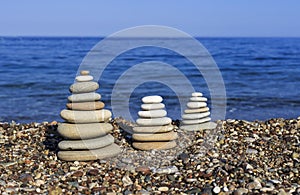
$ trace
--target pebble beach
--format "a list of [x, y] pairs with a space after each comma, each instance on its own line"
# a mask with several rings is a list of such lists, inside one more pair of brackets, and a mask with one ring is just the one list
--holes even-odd
[[[142, 151], [134, 150], [131, 145], [131, 132], [122, 130], [118, 125], [126, 123], [122, 118], [109, 121], [115, 127], [110, 133], [115, 139], [115, 143], [120, 146], [122, 153], [117, 157], [108, 161], [104, 160], [81, 162], [67, 162], [59, 160], [57, 156], [57, 145], [63, 138], [57, 133], [57, 122], [32, 123], [28, 124], [6, 123], [0, 123], [0, 146], [1, 150], [0, 165], [0, 194], [121, 194], [251, 194], [300, 194], [300, 188], [300, 118], [296, 119], [272, 119], [265, 121], [256, 121], [234, 120], [218, 121], [215, 129], [196, 132], [185, 132], [178, 128], [178, 121], [172, 121], [178, 136], [176, 149], [161, 151], [156, 150], [148, 151]], [[126, 124], [130, 127], [131, 123]]]

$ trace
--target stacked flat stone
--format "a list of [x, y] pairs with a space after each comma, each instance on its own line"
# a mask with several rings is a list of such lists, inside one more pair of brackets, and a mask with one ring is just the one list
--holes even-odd
[[187, 104], [187, 108], [182, 116], [182, 120], [180, 128], [187, 131], [197, 131], [207, 129], [212, 129], [216, 127], [216, 124], [212, 122], [211, 121], [209, 109], [207, 106], [207, 98], [203, 97], [203, 94], [199, 92], [195, 92], [191, 94], [193, 95], [192, 96]]
[[142, 111], [139, 111], [138, 114], [139, 118], [136, 120], [137, 126], [133, 128], [133, 132], [134, 132], [132, 136], [133, 140], [133, 147], [140, 150], [151, 150], [155, 149], [160, 150], [170, 149], [176, 146], [175, 140], [178, 137], [177, 132], [174, 132], [171, 118], [167, 117], [167, 113], [165, 110], [165, 105], [162, 103], [163, 99], [161, 96], [155, 96], [147, 96], [142, 99], [143, 104], [141, 105]]
[[99, 101], [101, 99], [101, 95], [95, 92], [99, 87], [98, 83], [93, 81], [93, 77], [89, 75], [89, 71], [81, 71], [81, 75], [76, 77], [76, 82], [70, 86], [70, 92], [73, 94], [68, 97], [69, 103], [66, 104], [67, 109], [62, 110], [60, 114], [65, 121], [64, 123], [59, 123], [58, 127], [58, 131], [66, 140], [61, 141], [58, 146], [60, 150], [58, 153], [58, 157], [62, 160], [69, 161], [85, 161], [109, 158], [117, 155], [120, 153], [120, 149], [118, 145], [114, 144], [114, 137], [108, 133], [113, 130], [113, 126], [108, 122], [112, 115], [109, 110], [103, 109], [105, 105], [103, 102]]

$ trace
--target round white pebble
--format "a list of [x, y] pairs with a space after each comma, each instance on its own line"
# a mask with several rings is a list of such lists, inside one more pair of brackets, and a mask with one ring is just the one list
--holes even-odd
[[78, 76], [75, 78], [77, 82], [81, 82], [92, 81], [93, 80], [93, 76], [89, 75], [81, 75], [79, 76]]
[[199, 92], [194, 92], [193, 94], [192, 92], [192, 97], [199, 97], [203, 96], [203, 94]]
[[153, 96], [146, 96], [142, 98], [142, 102], [145, 103], [161, 103], [163, 100], [164, 99], [160, 96], [155, 95]]

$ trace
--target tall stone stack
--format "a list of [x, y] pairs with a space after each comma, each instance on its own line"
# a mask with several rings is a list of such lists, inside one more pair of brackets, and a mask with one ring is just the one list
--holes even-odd
[[113, 130], [113, 126], [108, 122], [112, 115], [109, 110], [103, 109], [105, 105], [103, 102], [99, 101], [101, 99], [101, 95], [95, 92], [99, 87], [98, 83], [93, 81], [93, 77], [89, 75], [89, 71], [81, 71], [81, 75], [76, 77], [76, 82], [70, 86], [70, 92], [73, 94], [68, 97], [69, 103], [66, 104], [67, 109], [62, 110], [60, 114], [65, 121], [66, 122], [58, 124], [58, 131], [66, 140], [61, 141], [58, 146], [60, 150], [58, 153], [58, 157], [62, 160], [69, 161], [84, 161], [101, 159], [113, 157], [117, 155], [121, 152], [119, 146], [114, 143], [114, 137], [108, 133]]
[[207, 129], [212, 129], [216, 127], [216, 124], [212, 122], [211, 121], [209, 109], [207, 106], [207, 98], [203, 97], [203, 94], [199, 92], [195, 92], [191, 94], [193, 95], [192, 96], [187, 104], [187, 108], [182, 116], [182, 122], [180, 128], [187, 131], [197, 131]]
[[162, 103], [163, 99], [161, 96], [155, 96], [147, 96], [142, 99], [143, 104], [141, 105], [142, 111], [139, 111], [138, 114], [139, 118], [136, 120], [137, 126], [133, 128], [133, 132], [134, 132], [132, 136], [133, 140], [133, 147], [140, 150], [151, 150], [155, 149], [159, 150], [170, 149], [176, 146], [176, 142], [174, 141], [178, 138], [177, 132], [173, 132], [173, 125], [171, 124], [172, 120], [167, 116], [167, 112], [165, 110], [165, 105]]

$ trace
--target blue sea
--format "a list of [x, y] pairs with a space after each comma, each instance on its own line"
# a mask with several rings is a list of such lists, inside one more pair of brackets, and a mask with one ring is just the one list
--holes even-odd
[[[219, 68], [225, 84], [227, 101], [226, 118], [230, 118], [250, 120], [264, 120], [272, 118], [297, 118], [300, 114], [300, 38], [197, 38], [211, 54]], [[69, 86], [73, 83], [80, 64], [86, 55], [102, 38], [68, 37], [0, 37], [0, 120], [9, 122], [13, 120], [20, 123], [51, 121], [63, 121], [59, 116], [60, 110], [64, 109], [69, 93]], [[188, 67], [186, 59], [171, 51], [155, 48], [139, 48], [126, 53], [119, 56], [110, 63], [114, 64], [105, 71], [103, 76], [99, 79], [100, 88], [98, 92], [102, 94], [102, 99], [105, 103], [107, 108], [110, 109], [110, 97], [116, 80], [130, 65], [140, 63], [144, 61], [161, 61], [165, 63], [181, 65], [182, 70], [191, 81], [198, 84], [197, 90], [209, 98], [210, 94], [204, 79], [199, 75], [195, 75], [195, 69]], [[145, 95], [158, 94], [163, 96], [169, 116], [175, 119], [180, 119], [181, 111], [177, 97], [174, 91], [161, 83], [154, 82], [141, 84], [133, 92], [130, 99], [130, 113], [135, 117], [140, 108], [140, 98]], [[165, 77], [167, 73], [163, 71], [157, 74], [157, 78]]]

